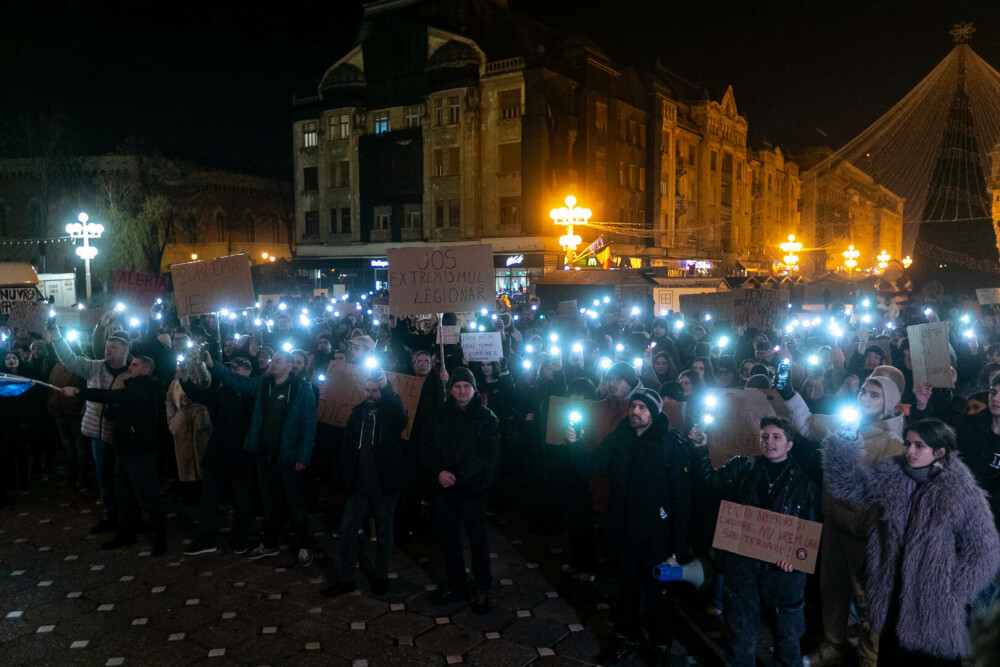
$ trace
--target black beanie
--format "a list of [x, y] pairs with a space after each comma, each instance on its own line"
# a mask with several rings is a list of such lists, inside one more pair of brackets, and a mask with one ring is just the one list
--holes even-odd
[[607, 369], [605, 376], [606, 379], [611, 379], [613, 378], [623, 380], [633, 389], [638, 383], [638, 376], [635, 369], [631, 364], [624, 362], [618, 362]]
[[477, 385], [475, 377], [471, 370], [466, 367], [456, 367], [451, 373], [449, 377], [448, 386], [449, 391], [456, 382], [466, 382], [472, 385], [473, 389], [477, 391]]
[[630, 398], [630, 402], [638, 400], [643, 402], [649, 411], [654, 416], [659, 413], [662, 400], [659, 394], [653, 390], [645, 387], [642, 387], [633, 392]]

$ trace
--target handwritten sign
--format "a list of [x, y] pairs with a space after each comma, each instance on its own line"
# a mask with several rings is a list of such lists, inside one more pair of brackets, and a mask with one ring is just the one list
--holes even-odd
[[388, 250], [389, 270], [389, 303], [391, 311], [398, 315], [415, 312], [451, 312], [475, 310], [483, 306], [492, 306], [495, 299], [495, 289], [492, 250], [492, 245], [464, 245], [415, 248], [392, 248]]
[[10, 314], [13, 303], [22, 302], [34, 302], [36, 299], [36, 288], [32, 286], [24, 287], [6, 287], [0, 288], [0, 314]]
[[39, 304], [33, 301], [16, 301], [11, 303], [7, 326], [12, 330], [16, 328], [22, 328], [37, 334], [43, 333], [48, 319], [49, 306], [43, 303]]
[[580, 428], [591, 429], [593, 422], [592, 408], [596, 401], [584, 400], [574, 400], [567, 398], [550, 395], [549, 400], [545, 439], [546, 444], [553, 445], [566, 445], [565, 435], [569, 422], [569, 416], [571, 412], [578, 412], [581, 416]]
[[244, 253], [215, 259], [176, 264], [171, 266], [178, 317], [182, 317], [216, 312], [226, 309], [232, 310], [254, 307], [255, 297], [249, 259]]
[[979, 304], [984, 305], [1000, 304], [1000, 288], [982, 288], [980, 289], [976, 289], [976, 294]]
[[722, 501], [719, 513], [712, 547], [770, 563], [782, 560], [791, 563], [794, 569], [808, 573], [814, 573], [822, 531], [822, 524], [746, 505]]
[[437, 344], [458, 344], [460, 341], [460, 327], [457, 325], [440, 325], [437, 329]]
[[680, 294], [681, 311], [687, 315], [692, 315], [703, 312], [711, 314], [715, 322], [731, 322], [736, 326], [754, 327], [759, 329], [773, 327], [777, 318], [785, 311], [789, 293], [787, 289], [741, 289], [728, 292], [720, 292], [697, 294]]
[[[709, 444], [709, 453], [713, 467], [719, 468], [732, 458], [740, 455], [751, 456], [760, 455], [760, 434], [759, 423], [761, 418], [767, 416], [789, 417], [788, 412], [784, 402], [775, 390], [747, 389], [728, 389], [713, 391], [717, 406], [713, 413], [714, 421], [707, 429]], [[704, 422], [704, 408], [687, 404], [686, 410], [696, 422]]]
[[[366, 368], [341, 361], [331, 361], [328, 367], [326, 380], [322, 385], [317, 406], [317, 421], [324, 423], [342, 427], [346, 425], [353, 409], [366, 398], [365, 383], [369, 375]], [[386, 376], [389, 384], [400, 398], [408, 413], [408, 424], [400, 436], [407, 439], [413, 426], [425, 378], [388, 372]]]
[[143, 273], [132, 271], [116, 270], [115, 299], [137, 307], [149, 307], [154, 303], [156, 298], [165, 294], [168, 288], [168, 280], [164, 275]]
[[575, 318], [579, 316], [579, 311], [576, 299], [572, 300], [564, 301], [560, 301], [557, 306], [557, 316], [561, 318]]
[[944, 321], [910, 326], [907, 327], [907, 335], [909, 342], [914, 386], [926, 382], [937, 388], [955, 388], [951, 372], [951, 361], [947, 325]]
[[463, 355], [468, 362], [476, 362], [499, 361], [503, 356], [501, 337], [500, 332], [487, 332], [483, 333], [461, 333], [461, 342]]

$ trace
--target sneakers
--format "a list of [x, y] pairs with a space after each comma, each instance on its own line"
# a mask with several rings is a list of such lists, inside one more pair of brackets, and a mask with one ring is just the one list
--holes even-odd
[[722, 609], [714, 603], [708, 605], [705, 610], [706, 614], [717, 617], [722, 615]]
[[638, 647], [638, 643], [623, 637], [616, 636], [613, 640], [602, 649], [597, 658], [598, 663], [608, 666], [618, 665], [635, 654]]
[[467, 597], [464, 591], [456, 591], [446, 587], [437, 589], [428, 596], [428, 600], [433, 604], [438, 605], [444, 605], [467, 600]]
[[813, 667], [828, 667], [853, 663], [855, 650], [853, 646], [849, 643], [839, 644], [828, 641], [824, 641], [817, 650], [807, 656], [806, 657]]
[[130, 532], [120, 531], [113, 538], [102, 545], [102, 549], [107, 550], [111, 550], [131, 545], [136, 544], [137, 540], [134, 534]]
[[388, 591], [388, 579], [384, 578], [373, 578], [371, 586], [371, 593], [375, 596], [384, 596]]
[[195, 542], [189, 545], [182, 550], [183, 554], [188, 556], [205, 554], [218, 552], [217, 546], [209, 544], [200, 540], [196, 540]]
[[473, 596], [472, 603], [472, 611], [478, 615], [484, 615], [490, 612], [490, 602], [489, 591], [480, 591], [476, 590]]
[[572, 575], [573, 579], [578, 581], [590, 583], [594, 582], [596, 578], [594, 574], [587, 573], [582, 571]]
[[94, 527], [90, 529], [89, 534], [95, 535], [117, 529], [117, 522], [102, 518]]
[[237, 541], [233, 543], [233, 553], [236, 555], [242, 555], [246, 554], [248, 550], [248, 546], [247, 542], [243, 541]]
[[278, 555], [280, 552], [278, 548], [274, 547], [268, 547], [261, 543], [258, 546], [251, 550], [246, 554], [246, 558], [250, 560], [257, 560], [266, 557], [272, 557]]
[[342, 582], [325, 588], [320, 591], [321, 595], [332, 598], [351, 593], [356, 590], [356, 584], [353, 582]]
[[298, 552], [297, 561], [296, 563], [297, 567], [306, 567], [310, 566], [313, 562], [313, 556], [310, 550], [306, 548], [301, 548]]

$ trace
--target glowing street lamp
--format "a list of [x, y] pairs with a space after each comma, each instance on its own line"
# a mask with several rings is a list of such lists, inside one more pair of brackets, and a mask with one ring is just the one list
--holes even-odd
[[909, 268], [913, 262], [912, 257], [908, 255], [902, 259], [901, 262], [906, 270]]
[[882, 250], [876, 258], [878, 262], [879, 269], [884, 271], [887, 267], [891, 257], [885, 250]]
[[860, 252], [856, 250], [853, 245], [849, 245], [849, 249], [841, 254], [845, 257], [844, 265], [850, 273], [857, 267], [857, 259], [860, 255]]
[[783, 259], [788, 271], [795, 271], [799, 269], [798, 264], [799, 258], [795, 253], [801, 250], [803, 246], [802, 243], [795, 241], [795, 235], [789, 233], [787, 242], [781, 243], [779, 247], [786, 253]]
[[66, 231], [73, 239], [80, 238], [84, 241], [82, 246], [76, 248], [76, 254], [85, 261], [85, 272], [86, 294], [88, 301], [91, 296], [91, 275], [90, 262], [98, 253], [98, 249], [90, 244], [90, 239], [100, 238], [104, 232], [104, 226], [98, 223], [90, 223], [88, 214], [81, 212], [78, 217], [78, 222], [67, 224]]
[[571, 195], [565, 198], [566, 206], [550, 210], [550, 216], [556, 225], [565, 225], [567, 233], [558, 239], [566, 254], [565, 259], [567, 264], [571, 264], [576, 259], [576, 246], [582, 242], [581, 237], [573, 233], [573, 225], [586, 225], [593, 212], [589, 209], [576, 207], [577, 199]]

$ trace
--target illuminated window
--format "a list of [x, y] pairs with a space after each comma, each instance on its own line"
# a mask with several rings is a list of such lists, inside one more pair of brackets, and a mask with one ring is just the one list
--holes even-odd
[[390, 125], [389, 111], [385, 110], [386, 111], [378, 111], [374, 113], [374, 130], [375, 134], [380, 134], [389, 132], [391, 128]]
[[595, 115], [595, 128], [599, 131], [606, 131], [608, 124], [608, 106], [605, 104], [600, 102], [596, 102]]
[[406, 107], [405, 112], [406, 128], [412, 128], [418, 127], [421, 125], [422, 111], [422, 106], [416, 106]]
[[314, 121], [310, 121], [303, 124], [303, 147], [308, 148], [317, 146], [318, 142], [318, 138], [317, 123]]

